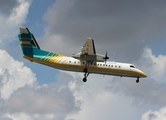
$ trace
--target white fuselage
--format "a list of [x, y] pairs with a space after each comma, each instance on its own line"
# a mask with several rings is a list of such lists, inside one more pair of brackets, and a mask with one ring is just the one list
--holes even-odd
[[[121, 76], [132, 77], [146, 77], [146, 74], [140, 70], [136, 68], [135, 67], [134, 65], [126, 63], [111, 62], [107, 61], [109, 62], [94, 62], [88, 66], [88, 73], [100, 74], [109, 75]], [[60, 60], [53, 61], [54, 65], [52, 66], [51, 64], [51, 67], [54, 67], [63, 70], [79, 72], [83, 72], [84, 67], [85, 69], [85, 64], [86, 62], [82, 60], [74, 59], [76, 58], [68, 57], [65, 56], [59, 59]]]

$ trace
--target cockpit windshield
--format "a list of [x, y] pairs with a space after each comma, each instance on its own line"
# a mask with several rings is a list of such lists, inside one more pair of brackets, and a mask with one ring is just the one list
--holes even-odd
[[130, 65], [130, 67], [135, 68], [135, 66], [134, 65]]

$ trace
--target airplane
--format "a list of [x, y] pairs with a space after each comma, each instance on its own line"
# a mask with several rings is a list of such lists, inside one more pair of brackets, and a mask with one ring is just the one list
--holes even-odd
[[82, 72], [84, 73], [83, 82], [86, 82], [89, 74], [96, 74], [111, 75], [123, 77], [132, 77], [136, 78], [136, 83], [139, 83], [139, 78], [143, 78], [148, 76], [147, 75], [132, 64], [126, 63], [113, 62], [107, 61], [109, 58], [107, 55], [107, 51], [105, 55], [97, 54], [95, 49], [94, 40], [91, 38], [87, 38], [85, 43], [82, 48], [81, 52], [74, 54], [70, 57], [55, 53], [46, 51], [41, 49], [40, 48], [34, 36], [28, 29], [29, 28], [20, 28], [20, 34], [18, 35], [23, 54], [23, 58], [24, 58], [32, 62], [40, 63], [41, 64], [52, 67], [57, 69], [69, 71]]

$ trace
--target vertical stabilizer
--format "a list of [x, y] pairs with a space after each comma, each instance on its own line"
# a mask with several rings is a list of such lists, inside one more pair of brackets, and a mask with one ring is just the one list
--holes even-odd
[[29, 32], [28, 28], [20, 28], [20, 31], [19, 38], [22, 49], [23, 54], [24, 56], [33, 57], [34, 54], [37, 54], [37, 51], [40, 51], [40, 48], [34, 37], [32, 33]]
[[[17, 36], [19, 36], [20, 44], [22, 48], [23, 56], [27, 58], [28, 57], [38, 59], [40, 59], [44, 56], [48, 55], [48, 53], [51, 53], [46, 51], [40, 49], [40, 48], [37, 42], [36, 41], [36, 40], [32, 33], [29, 33], [31, 32], [27, 29], [29, 28], [20, 28], [20, 34]], [[54, 53], [49, 54], [52, 55], [52, 54]]]

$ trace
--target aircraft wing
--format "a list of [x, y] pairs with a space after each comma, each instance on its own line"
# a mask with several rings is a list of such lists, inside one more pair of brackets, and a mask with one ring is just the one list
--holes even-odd
[[96, 55], [95, 45], [94, 44], [94, 40], [92, 38], [88, 38], [87, 37], [86, 42], [83, 46], [81, 51], [81, 55]]
[[82, 48], [81, 52], [76, 54], [73, 54], [72, 57], [77, 59], [89, 61], [104, 62], [105, 60], [105, 56], [103, 55], [97, 54], [95, 49], [94, 40], [91, 38], [87, 38], [85, 43]]

